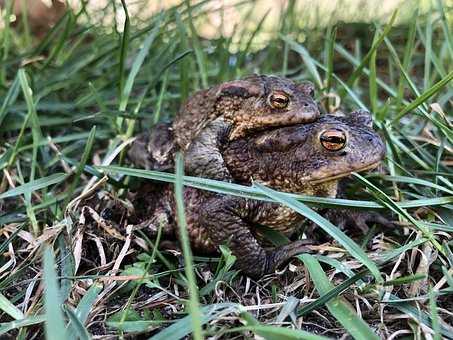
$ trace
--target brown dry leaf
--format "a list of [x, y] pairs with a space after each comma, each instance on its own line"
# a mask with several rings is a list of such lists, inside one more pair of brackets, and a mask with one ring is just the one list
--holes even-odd
[[444, 112], [442, 108], [439, 103], [432, 103], [431, 105], [430, 103], [430, 108], [435, 112], [442, 116], [442, 117], [444, 120], [449, 126], [449, 127], [453, 127], [453, 125], [451, 122], [451, 116], [450, 119], [448, 117]]
[[409, 290], [409, 296], [417, 296], [427, 294], [428, 288], [428, 284], [429, 270], [432, 263], [436, 260], [437, 256], [437, 251], [433, 250], [432, 246], [428, 243], [425, 243], [420, 254], [420, 261], [417, 267], [415, 274], [422, 274], [426, 276], [426, 278], [422, 280], [418, 280], [411, 283]]
[[109, 177], [105, 176], [96, 182], [91, 185], [86, 185], [82, 193], [71, 201], [69, 203], [67, 207], [65, 212], [65, 216], [67, 216], [71, 213], [74, 213], [77, 209], [81, 201], [91, 196], [102, 187], [103, 187], [106, 182], [107, 182]]
[[80, 214], [84, 215], [85, 213], [89, 214], [92, 219], [96, 222], [98, 227], [100, 227], [109, 235], [115, 238], [120, 240], [124, 240], [125, 239], [123, 235], [119, 232], [117, 230], [112, 224], [108, 222], [103, 218], [92, 208], [88, 206], [84, 206], [82, 209], [82, 213]]
[[95, 235], [91, 237], [94, 239], [94, 240], [97, 247], [100, 259], [101, 265], [102, 267], [106, 266], [107, 262], [105, 253], [101, 240]]
[[55, 225], [57, 226], [48, 227], [44, 227], [40, 236], [36, 238], [31, 242], [27, 248], [27, 250], [37, 249], [39, 247], [44, 243], [50, 240], [55, 238], [63, 229], [63, 225]]
[[[72, 242], [73, 244], [73, 255], [75, 263], [75, 269], [74, 273], [77, 273], [81, 260], [82, 252], [82, 248], [84, 236], [85, 224], [79, 222], [77, 225], [77, 230]], [[83, 215], [82, 213], [81, 220], [82, 218], [84, 219]]]
[[[16, 264], [16, 258], [13, 246], [12, 247], [12, 243], [9, 243], [8, 246], [8, 254], [10, 258], [1, 268], [0, 266], [0, 274], [4, 272], [7, 272], [5, 273], [7, 276], [8, 272], [5, 271], [9, 270], [11, 271], [15, 268]], [[2, 277], [6, 276], [4, 275], [0, 276]]]

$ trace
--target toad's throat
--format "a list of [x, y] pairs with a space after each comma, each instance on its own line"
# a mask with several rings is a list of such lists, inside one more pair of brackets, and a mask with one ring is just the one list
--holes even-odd
[[336, 174], [332, 176], [326, 177], [320, 179], [310, 180], [306, 182], [312, 185], [317, 184], [339, 179], [345, 177], [349, 175], [353, 172], [360, 172], [374, 169], [375, 168], [379, 165], [380, 161], [377, 162], [373, 163], [365, 166], [361, 168], [355, 169], [354, 171], [350, 171], [350, 170], [340, 173]]
[[287, 181], [287, 182], [266, 181], [260, 182], [265, 185], [286, 192], [326, 197], [335, 197], [338, 181], [338, 179], [349, 176], [353, 172], [360, 172], [373, 169], [379, 165], [380, 161], [358, 168], [338, 173], [318, 179], [306, 180], [298, 182]]

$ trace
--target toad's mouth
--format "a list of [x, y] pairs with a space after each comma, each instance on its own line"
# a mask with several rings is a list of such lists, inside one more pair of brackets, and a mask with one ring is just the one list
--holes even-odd
[[375, 168], [379, 165], [380, 161], [377, 161], [377, 162], [367, 165], [361, 168], [356, 169], [352, 171], [350, 170], [327, 177], [310, 181], [308, 182], [311, 184], [318, 184], [335, 180], [339, 179], [343, 177], [347, 177], [349, 175], [353, 172], [360, 172], [374, 169]]

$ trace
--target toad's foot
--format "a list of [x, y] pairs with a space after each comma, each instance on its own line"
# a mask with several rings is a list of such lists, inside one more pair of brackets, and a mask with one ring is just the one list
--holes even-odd
[[[265, 268], [264, 272], [259, 275], [261, 276], [267, 274], [272, 273], [281, 265], [288, 261], [294, 256], [304, 253], [312, 253], [313, 251], [310, 246], [316, 244], [316, 241], [309, 239], [295, 241], [283, 246], [277, 247], [271, 250], [267, 250]], [[253, 263], [250, 263], [250, 268], [253, 268]]]
[[251, 227], [247, 222], [251, 212], [248, 208], [247, 200], [236, 198], [216, 196], [206, 202], [205, 208], [202, 214], [202, 225], [208, 229], [211, 240], [218, 246], [222, 244], [227, 244], [237, 259], [236, 265], [249, 277], [257, 279], [267, 274], [274, 273], [275, 269], [295, 255], [311, 251], [309, 245], [314, 243], [310, 240], [301, 240], [282, 246], [272, 249], [265, 249], [259, 243], [251, 231]]

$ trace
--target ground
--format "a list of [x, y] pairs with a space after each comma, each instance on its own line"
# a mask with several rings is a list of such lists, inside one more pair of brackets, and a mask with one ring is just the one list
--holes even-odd
[[[430, 7], [400, 8], [401, 12], [387, 13], [374, 22], [333, 22], [324, 26], [302, 26], [302, 13], [290, 4], [270, 15], [277, 26], [270, 28], [258, 13], [235, 9], [245, 18], [225, 36], [201, 34], [201, 22], [220, 9], [207, 3], [177, 5], [145, 19], [131, 16], [130, 21], [102, 25], [96, 18], [104, 13], [79, 10], [68, 12], [44, 35], [35, 36], [24, 20], [1, 30], [0, 99], [0, 233], [0, 336], [22, 339], [53, 338], [183, 337], [248, 338], [255, 336], [266, 338], [420, 338], [452, 338], [453, 266], [452, 243], [453, 220], [452, 147], [452, 7], [438, 0]], [[373, 112], [375, 127], [386, 141], [387, 155], [379, 172], [352, 176], [345, 200], [286, 196], [259, 186], [248, 188], [144, 170], [131, 170], [124, 157], [132, 136], [157, 122], [171, 119], [183, 100], [195, 90], [255, 72], [282, 75], [298, 80], [311, 80], [316, 86], [316, 98], [326, 113], [340, 106], [346, 110], [365, 108]], [[223, 247], [221, 255], [209, 257], [189, 253], [186, 248], [161, 238], [151, 238], [145, 230], [104, 223], [102, 214], [90, 200], [104, 199], [131, 210], [126, 193], [137, 188], [144, 179], [176, 183], [175, 194], [180, 197], [182, 183], [234, 195], [253, 195], [265, 199], [282, 201], [306, 216], [317, 217], [313, 210], [339, 204], [348, 209], [374, 209], [394, 220], [399, 227], [389, 230], [375, 226], [365, 235], [349, 227], [341, 231], [319, 219], [314, 232], [308, 224], [298, 233], [315, 232], [321, 243], [315, 254], [298, 256], [278, 272], [255, 282], [235, 271], [230, 251]], [[108, 2], [103, 11], [125, 15], [121, 3]], [[281, 235], [269, 234], [271, 242], [283, 242]]]

